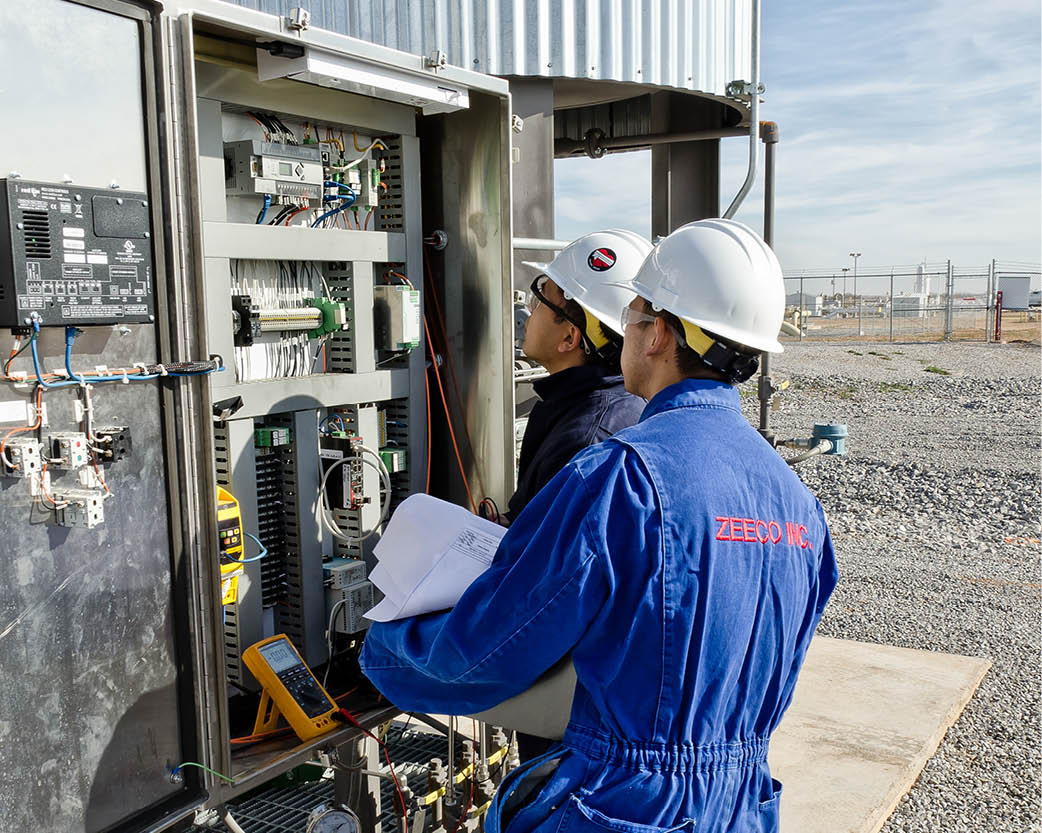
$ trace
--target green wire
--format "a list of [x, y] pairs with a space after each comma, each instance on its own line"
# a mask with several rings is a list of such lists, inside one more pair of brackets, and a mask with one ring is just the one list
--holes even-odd
[[172, 771], [177, 774], [182, 768], [189, 766], [195, 766], [224, 780], [230, 783], [235, 783], [234, 779], [222, 774], [199, 763], [190, 761], [181, 763]]
[[29, 347], [36, 337], [35, 331], [22, 347], [12, 356], [7, 361], [4, 366], [4, 374], [5, 376], [9, 375], [10, 367], [11, 363]]

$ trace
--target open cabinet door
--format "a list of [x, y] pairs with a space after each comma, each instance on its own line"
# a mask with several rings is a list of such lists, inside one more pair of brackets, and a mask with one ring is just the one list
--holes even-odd
[[[25, 453], [39, 453], [43, 475], [29, 462], [0, 476], [0, 761], [0, 831], [97, 831], [145, 825], [183, 813], [201, 800], [198, 779], [172, 780], [171, 768], [195, 757], [196, 726], [191, 664], [179, 660], [187, 651], [186, 603], [175, 575], [181, 567], [183, 533], [178, 467], [169, 455], [174, 405], [184, 391], [202, 380], [153, 380], [93, 385], [85, 418], [85, 390], [76, 384], [46, 389], [37, 384], [28, 348], [9, 367], [27, 381], [0, 383], [0, 437], [21, 438]], [[0, 154], [10, 225], [1, 230], [9, 284], [0, 290], [4, 312], [33, 310], [43, 325], [30, 346], [46, 378], [65, 365], [66, 325], [77, 326], [72, 364], [80, 372], [169, 361], [167, 236], [164, 208], [159, 6], [118, 0], [36, 0], [31, 4], [0, 4]]]

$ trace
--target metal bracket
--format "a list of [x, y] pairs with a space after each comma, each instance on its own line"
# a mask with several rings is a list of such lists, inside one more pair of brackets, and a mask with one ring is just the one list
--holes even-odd
[[311, 23], [311, 13], [308, 9], [298, 7], [290, 9], [286, 20], [286, 26], [289, 31], [303, 31], [309, 28]]
[[516, 113], [511, 116], [511, 128], [514, 133], [519, 134], [524, 130], [524, 120]]
[[741, 80], [735, 80], [728, 83], [726, 89], [726, 96], [734, 98], [751, 97], [754, 92], [761, 95], [765, 93], [766, 87], [762, 82], [756, 85], [755, 89], [752, 83]]
[[443, 69], [447, 66], [447, 55], [441, 49], [436, 49], [428, 55], [424, 57], [424, 67], [433, 71], [437, 72]]
[[606, 135], [603, 129], [595, 127], [589, 129], [584, 136], [584, 148], [588, 158], [595, 159], [601, 158], [606, 154], [606, 150], [603, 146], [602, 142]]

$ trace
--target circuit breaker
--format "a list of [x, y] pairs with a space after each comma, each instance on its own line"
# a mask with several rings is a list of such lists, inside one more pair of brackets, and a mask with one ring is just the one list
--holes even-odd
[[146, 194], [8, 178], [0, 180], [0, 303], [0, 327], [23, 327], [35, 321], [43, 326], [150, 322], [154, 317], [154, 295], [149, 210]]

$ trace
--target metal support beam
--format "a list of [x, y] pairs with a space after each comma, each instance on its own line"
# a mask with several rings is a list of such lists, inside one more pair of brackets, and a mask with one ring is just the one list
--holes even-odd
[[[652, 147], [652, 236], [664, 236], [685, 223], [700, 219], [719, 216], [719, 138], [658, 144]], [[674, 134], [724, 129], [725, 106], [721, 104], [681, 93], [662, 92], [652, 95], [652, 128], [655, 135]]]

